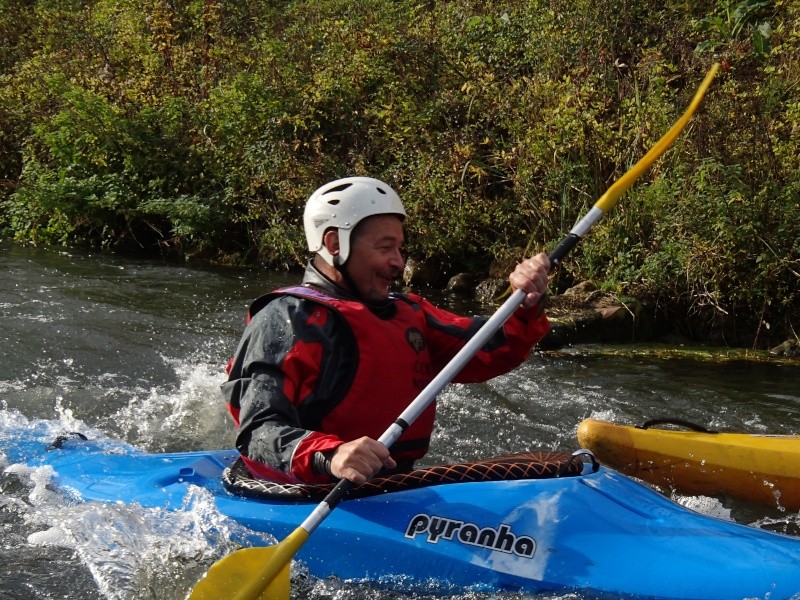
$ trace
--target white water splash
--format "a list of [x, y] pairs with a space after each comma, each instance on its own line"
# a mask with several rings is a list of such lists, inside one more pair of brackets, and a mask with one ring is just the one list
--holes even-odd
[[258, 543], [264, 545], [274, 543], [274, 538], [265, 534], [256, 534], [220, 514], [209, 491], [191, 486], [180, 511], [146, 508], [133, 504], [81, 503], [67, 491], [54, 491], [50, 486], [53, 470], [49, 467], [31, 468], [15, 465], [6, 470], [26, 480], [31, 487], [28, 497], [30, 505], [24, 517], [29, 526], [40, 530], [27, 536], [31, 545], [69, 548], [90, 572], [103, 596], [111, 600], [166, 599], [183, 597], [213, 562], [246, 544]]
[[109, 428], [118, 428], [122, 438], [150, 451], [167, 451], [228, 448], [233, 444], [233, 424], [227, 413], [220, 391], [220, 384], [225, 380], [219, 365], [205, 363], [191, 364], [184, 360], [164, 358], [180, 376], [177, 387], [154, 387], [136, 390], [126, 405], [115, 412], [107, 418]]
[[694, 496], [685, 496], [673, 494], [672, 500], [683, 506], [702, 514], [729, 521], [733, 521], [731, 510], [723, 506], [722, 502], [718, 499], [702, 495]]
[[217, 510], [212, 494], [202, 488], [190, 487], [180, 510], [146, 509], [136, 504], [83, 503], [76, 493], [54, 485], [55, 472], [51, 466], [29, 466], [11, 461], [1, 448], [17, 439], [37, 440], [49, 443], [66, 431], [82, 432], [107, 452], [128, 452], [132, 446], [108, 437], [75, 417], [72, 411], [56, 400], [57, 420], [31, 420], [14, 410], [0, 410], [0, 462], [4, 475], [16, 478], [24, 487], [12, 495], [0, 495], [0, 504], [15, 513], [31, 532], [26, 538], [31, 546], [69, 548], [91, 574], [103, 596], [112, 600], [165, 599], [183, 598], [212, 563], [244, 545], [267, 545], [275, 542], [270, 536], [253, 532], [224, 516]]

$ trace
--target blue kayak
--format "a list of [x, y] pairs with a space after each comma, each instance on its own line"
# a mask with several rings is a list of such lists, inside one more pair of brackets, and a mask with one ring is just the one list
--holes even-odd
[[[344, 500], [310, 537], [294, 558], [305, 564], [312, 575], [370, 582], [404, 591], [415, 589], [525, 591], [574, 591], [642, 598], [727, 600], [749, 598], [781, 600], [800, 597], [800, 539], [754, 528], [695, 513], [625, 476], [602, 466], [582, 463], [575, 475], [530, 479], [442, 483]], [[57, 445], [29, 438], [18, 439], [2, 450], [10, 461], [53, 466], [53, 484], [85, 502], [137, 503], [143, 507], [182, 510], [189, 486], [201, 486], [213, 495], [219, 511], [250, 529], [284, 539], [309, 515], [318, 501], [293, 498], [255, 498], [233, 492], [223, 482], [223, 474], [237, 458], [235, 450], [150, 454], [131, 448], [75, 438], [61, 439]]]

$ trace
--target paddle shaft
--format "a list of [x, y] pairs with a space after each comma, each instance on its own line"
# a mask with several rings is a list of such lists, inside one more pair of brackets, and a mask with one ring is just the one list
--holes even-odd
[[[498, 330], [518, 307], [526, 294], [520, 290], [516, 290], [505, 302], [461, 349], [445, 367], [430, 382], [382, 435], [378, 440], [389, 449], [400, 436], [425, 410], [435, 398], [469, 361], [473, 356]], [[338, 483], [300, 526], [309, 533], [313, 532], [354, 486], [353, 482], [347, 479], [341, 479]]]

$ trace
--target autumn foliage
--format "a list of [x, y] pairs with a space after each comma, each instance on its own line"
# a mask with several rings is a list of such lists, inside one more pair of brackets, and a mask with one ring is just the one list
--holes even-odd
[[712, 62], [724, 65], [699, 112], [677, 142], [557, 272], [556, 288], [590, 277], [615, 294], [641, 298], [685, 316], [697, 331], [720, 321], [739, 323], [756, 339], [774, 329], [793, 333], [800, 310], [800, 0], [690, 2], [609, 0], [455, 1], [55, 0], [0, 0], [0, 232], [17, 241], [81, 246], [288, 268], [307, 259], [300, 222], [304, 200], [321, 182], [360, 173], [384, 179], [401, 192], [409, 210], [409, 252], [415, 259], [436, 261], [446, 273], [486, 269], [492, 259], [554, 245], [615, 179], [636, 162], [682, 113]]

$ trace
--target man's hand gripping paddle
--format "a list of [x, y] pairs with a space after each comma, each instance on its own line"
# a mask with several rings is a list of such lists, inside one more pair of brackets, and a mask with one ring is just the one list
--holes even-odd
[[[288, 600], [290, 596], [290, 565], [294, 556], [314, 531], [350, 491], [354, 484], [343, 478], [335, 487], [316, 507], [306, 520], [286, 538], [275, 546], [244, 548], [224, 557], [211, 566], [189, 595], [187, 600]], [[675, 140], [697, 109], [719, 67], [715, 63], [706, 76], [685, 113], [656, 144], [653, 148], [603, 194], [589, 211], [549, 255], [552, 269], [604, 214], [609, 211], [632, 185]], [[388, 449], [481, 348], [485, 345], [519, 306], [525, 295], [522, 290], [515, 290], [494, 314], [414, 400], [379, 439]]]

